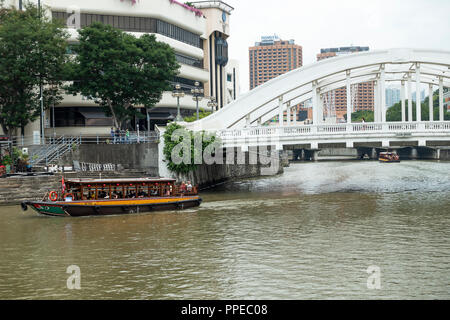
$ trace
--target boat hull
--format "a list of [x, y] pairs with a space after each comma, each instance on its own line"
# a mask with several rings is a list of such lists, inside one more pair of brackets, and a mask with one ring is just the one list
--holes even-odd
[[28, 206], [40, 214], [52, 216], [69, 216], [73, 217], [88, 216], [97, 216], [140, 213], [169, 210], [180, 210], [199, 206], [203, 200], [197, 196], [191, 196], [189, 197], [173, 197], [154, 199], [131, 199], [109, 200], [76, 201], [70, 202], [43, 202], [39, 201], [33, 202], [27, 201], [22, 203], [22, 209], [26, 211]]
[[398, 163], [401, 161], [399, 160], [382, 159], [379, 159], [379, 162], [388, 163]]

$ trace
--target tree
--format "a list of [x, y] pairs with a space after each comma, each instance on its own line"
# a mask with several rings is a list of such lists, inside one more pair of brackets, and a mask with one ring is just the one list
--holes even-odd
[[23, 12], [13, 7], [9, 8], [0, 8], [0, 124], [5, 134], [11, 136], [15, 129], [23, 127], [38, 117], [41, 111], [39, 85], [43, 84], [44, 110], [62, 100], [62, 92], [61, 87], [65, 69], [67, 41], [68, 35], [64, 30], [62, 24], [51, 20], [42, 13], [40, 14], [38, 8], [32, 4], [26, 4]]
[[[207, 148], [216, 145], [221, 146], [221, 140], [213, 133], [208, 133], [204, 131], [194, 132], [187, 129], [177, 123], [170, 123], [167, 127], [163, 135], [164, 143], [163, 153], [167, 164], [167, 168], [172, 172], [179, 173], [188, 173], [197, 169], [199, 164], [198, 162], [202, 162], [204, 153]], [[172, 157], [175, 153], [180, 159], [184, 159], [180, 164], [173, 161]], [[196, 147], [196, 141], [200, 145]], [[199, 160], [196, 164], [196, 159]]]
[[74, 95], [79, 93], [92, 99], [101, 106], [105, 113], [113, 118], [116, 127], [121, 128], [124, 121], [131, 120], [134, 116], [143, 117], [134, 107], [139, 105], [149, 109], [161, 100], [163, 92], [171, 89], [169, 82], [177, 75], [179, 66], [176, 60], [173, 49], [167, 44], [156, 41], [155, 35], [146, 34], [138, 38], [110, 26], [99, 23], [95, 23], [79, 31], [79, 45], [74, 48], [76, 56], [72, 65], [73, 84], [68, 87], [68, 91]]
[[[391, 106], [393, 107], [388, 108], [386, 116], [388, 121], [402, 121], [401, 112], [401, 101]], [[439, 120], [439, 95], [438, 90], [433, 93], [433, 120], [435, 121]], [[421, 102], [421, 117], [422, 121], [429, 121], [429, 100], [427, 96], [422, 104]], [[416, 102], [412, 101], [412, 114], [413, 112], [412, 121], [417, 121], [416, 120]], [[408, 118], [408, 100], [405, 100], [405, 111], [406, 121], [411, 121]], [[450, 120], [450, 113], [444, 110], [444, 120]]]
[[[352, 122], [362, 122], [363, 119], [363, 117], [365, 122], [374, 122], [374, 113], [373, 111], [365, 110], [360, 110], [353, 113], [352, 114]], [[346, 120], [346, 116], [345, 114], [345, 118]]]
[[[202, 119], [212, 114], [210, 111], [201, 110], [203, 111], [199, 112], [199, 119]], [[187, 122], [193, 122], [197, 120], [197, 114], [190, 116], [184, 118], [184, 121]]]

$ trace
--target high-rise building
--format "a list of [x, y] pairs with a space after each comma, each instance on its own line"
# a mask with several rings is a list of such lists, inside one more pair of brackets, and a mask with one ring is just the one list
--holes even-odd
[[278, 76], [300, 67], [302, 66], [302, 48], [300, 45], [296, 45], [294, 40], [282, 40], [276, 36], [263, 36], [260, 42], [255, 43], [255, 46], [249, 48], [249, 56], [250, 90]]
[[[254, 46], [249, 48], [249, 62], [250, 90], [270, 80], [297, 68], [301, 67], [303, 62], [302, 50], [302, 46], [295, 44], [295, 40], [281, 40], [278, 36], [262, 36], [260, 42], [256, 42]], [[296, 118], [297, 117], [301, 106], [297, 106]], [[275, 121], [276, 117], [272, 120]]]
[[397, 103], [401, 100], [401, 92], [399, 88], [395, 87], [389, 87], [387, 88], [386, 89], [386, 107], [390, 107]]
[[[374, 111], [374, 81], [369, 82], [359, 83], [351, 87], [354, 94], [352, 98], [354, 107], [354, 111], [365, 110]], [[339, 123], [345, 121], [344, 115], [347, 113], [347, 95], [346, 88], [344, 87], [332, 91], [330, 93], [333, 97], [334, 104], [332, 113], [336, 115], [336, 119]], [[317, 56], [317, 61], [329, 58], [365, 51], [369, 51], [369, 47], [352, 46], [348, 47], [330, 48], [321, 49], [321, 52]]]
[[[421, 104], [422, 103], [423, 103], [425, 99], [425, 90], [422, 90], [420, 93]], [[416, 91], [412, 92], [412, 101], [415, 102], [416, 102]]]
[[[63, 21], [70, 35], [69, 43], [76, 46], [78, 39], [78, 29], [99, 22], [107, 24], [138, 37], [144, 33], [154, 34], [158, 41], [166, 43], [173, 48], [180, 67], [178, 76], [171, 81], [172, 85], [180, 84], [181, 88], [187, 95], [180, 100], [182, 116], [195, 114], [196, 104], [190, 95], [197, 81], [204, 90], [204, 98], [199, 104], [201, 109], [208, 110], [208, 98], [212, 97], [217, 101], [219, 110], [229, 101], [227, 83], [228, 45], [227, 40], [230, 35], [230, 18], [233, 8], [222, 1], [191, 1], [189, 5], [180, 0], [161, 0], [143, 1], [121, 0], [101, 0], [97, 1], [83, 0], [40, 0], [41, 6], [49, 17]], [[55, 128], [56, 135], [77, 135], [81, 133], [98, 134], [109, 134], [113, 120], [104, 114], [98, 104], [86, 97], [66, 95], [60, 104], [45, 112], [44, 119], [46, 134], [51, 134]], [[144, 106], [136, 106], [144, 115], [143, 119], [137, 119], [140, 128], [145, 129], [151, 120], [151, 128], [155, 124], [164, 124], [177, 116], [177, 99], [172, 96], [172, 91], [163, 92], [162, 98], [154, 108], [148, 111], [148, 117], [144, 117], [147, 112]], [[30, 136], [40, 131], [40, 120], [26, 126], [25, 135]], [[17, 8], [26, 1], [7, 0], [3, 4], [8, 7], [13, 5]], [[234, 68], [235, 75], [239, 69]]]

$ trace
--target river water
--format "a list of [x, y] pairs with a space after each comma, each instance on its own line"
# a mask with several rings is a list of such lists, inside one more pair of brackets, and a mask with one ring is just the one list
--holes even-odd
[[[19, 206], [0, 207], [0, 299], [417, 299], [450, 299], [450, 162], [406, 161], [394, 164], [348, 161], [291, 164], [282, 175], [228, 183], [202, 193], [204, 201], [200, 208], [186, 211], [120, 216], [75, 218], [63, 218], [38, 216], [30, 210], [22, 212]], [[73, 265], [79, 266], [81, 290], [69, 290], [67, 268]], [[376, 274], [367, 273], [369, 267], [375, 268]], [[380, 284], [377, 290], [373, 284]]]

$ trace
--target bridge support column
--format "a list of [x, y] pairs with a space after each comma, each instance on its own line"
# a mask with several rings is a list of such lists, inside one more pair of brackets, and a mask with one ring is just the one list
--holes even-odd
[[410, 159], [417, 159], [418, 157], [418, 151], [416, 147], [413, 147], [411, 148]]
[[246, 124], [245, 125], [246, 127], [250, 127], [251, 123], [250, 125], [250, 115], [247, 115], [245, 119]]
[[317, 161], [318, 159], [319, 150], [313, 150], [312, 153], [312, 159], [313, 161]]
[[405, 81], [401, 81], [401, 106], [402, 118], [402, 122], [406, 122], [406, 113], [405, 96]]
[[377, 159], [378, 155], [377, 154], [376, 148], [372, 148], [370, 157], [372, 158], [370, 159]]
[[316, 161], [318, 160], [318, 156], [319, 150], [315, 150], [314, 149], [310, 150], [305, 150], [305, 160]]
[[286, 113], [287, 117], [287, 121], [286, 125], [289, 126], [291, 125], [291, 114], [290, 105], [290, 101], [288, 101], [287, 104]]
[[346, 85], [347, 111], [347, 123], [350, 124], [351, 122], [351, 116], [352, 112], [351, 107], [351, 79], [350, 70], [347, 70], [346, 73]]
[[381, 65], [381, 69], [380, 84], [379, 86], [380, 90], [380, 100], [381, 109], [381, 122], [386, 122], [386, 104], [385, 81], [386, 80], [385, 73], [385, 66], [383, 65]]
[[421, 107], [420, 88], [420, 76], [421, 78], [420, 69], [420, 65], [418, 62], [416, 65], [416, 121], [419, 122], [421, 121]]
[[412, 75], [408, 74], [407, 82], [408, 90], [408, 121], [411, 122], [413, 121], [412, 101], [412, 91], [411, 76]]
[[283, 105], [283, 96], [280, 96], [279, 99], [279, 126], [283, 126], [284, 119], [282, 118], [284, 118]]
[[379, 115], [379, 85], [378, 81], [374, 81], [374, 122], [380, 122]]
[[312, 117], [313, 117], [312, 121], [314, 125], [320, 124], [319, 118], [318, 105], [317, 83], [318, 82], [314, 81], [312, 83]]
[[292, 108], [291, 109], [293, 116], [293, 122], [294, 126], [298, 125], [297, 114], [297, 107], [295, 106]]
[[324, 101], [323, 94], [322, 96], [319, 92], [318, 94], [319, 112], [319, 119], [320, 123], [324, 123]]
[[439, 121], [444, 121], [444, 113], [443, 96], [443, 77], [439, 77]]
[[433, 85], [431, 84], [429, 84], [429, 120], [430, 122], [433, 121], [434, 115], [433, 98]]

